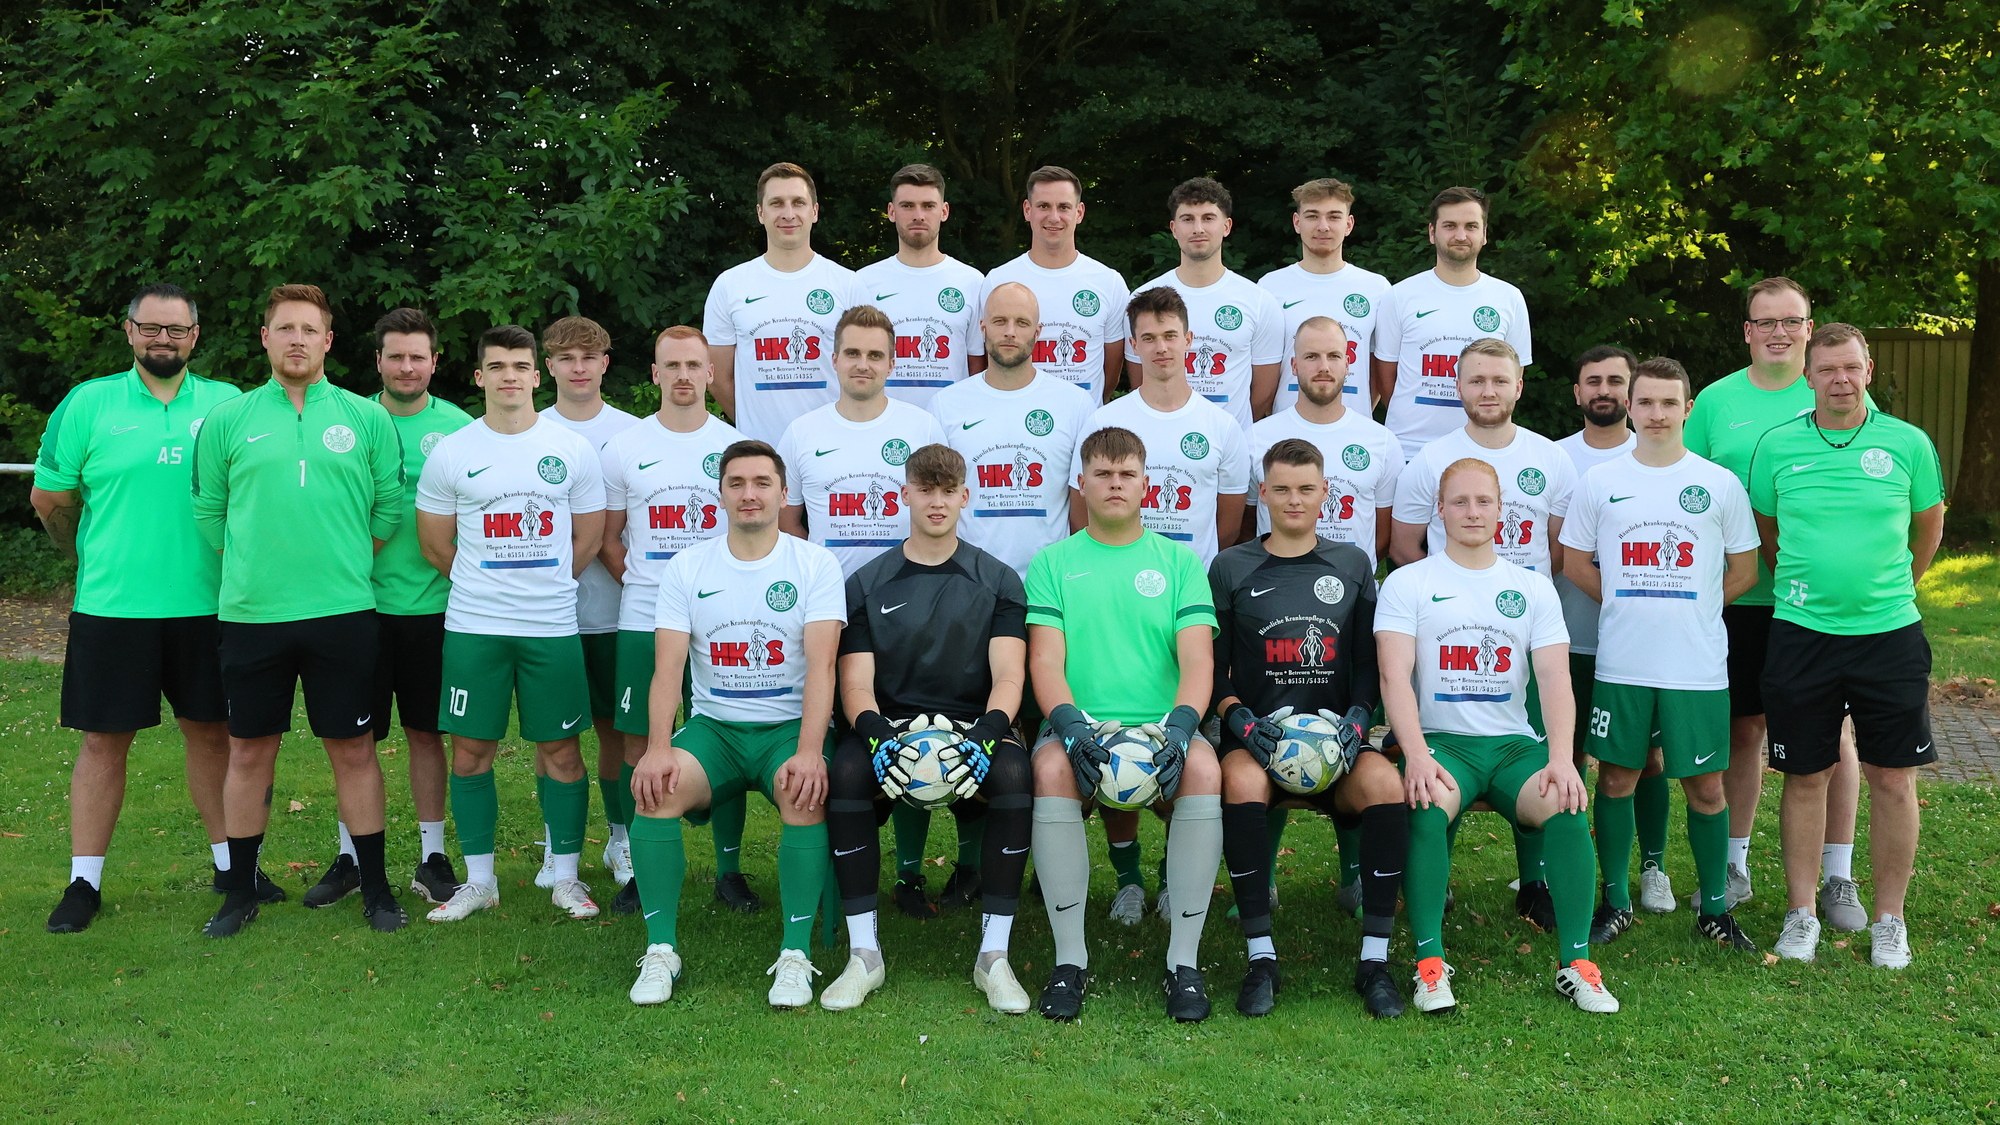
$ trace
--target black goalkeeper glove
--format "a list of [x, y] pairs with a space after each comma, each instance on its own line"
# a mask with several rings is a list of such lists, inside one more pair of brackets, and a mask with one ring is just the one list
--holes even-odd
[[1366, 740], [1371, 712], [1367, 708], [1357, 705], [1349, 708], [1345, 714], [1337, 717], [1324, 708], [1317, 713], [1338, 727], [1339, 747], [1344, 759], [1343, 774], [1351, 769], [1358, 755], [1368, 745]]
[[897, 729], [879, 712], [871, 710], [856, 716], [854, 730], [868, 742], [874, 776], [885, 795], [893, 799], [901, 798], [906, 792], [911, 779], [907, 771], [906, 748], [900, 741]]
[[1052, 728], [1061, 739], [1071, 763], [1080, 798], [1087, 801], [1093, 799], [1103, 766], [1109, 762], [1109, 752], [1098, 742], [1095, 728], [1089, 719], [1074, 704], [1061, 704], [1050, 711], [1049, 720]]
[[1272, 718], [1259, 716], [1240, 701], [1228, 710], [1223, 719], [1225, 727], [1236, 736], [1260, 767], [1267, 767], [1283, 734], [1282, 728]]
[[1155, 754], [1156, 780], [1159, 785], [1162, 799], [1171, 801], [1176, 798], [1190, 744], [1199, 727], [1200, 715], [1193, 707], [1180, 705], [1174, 708], [1157, 728], [1163, 747]]

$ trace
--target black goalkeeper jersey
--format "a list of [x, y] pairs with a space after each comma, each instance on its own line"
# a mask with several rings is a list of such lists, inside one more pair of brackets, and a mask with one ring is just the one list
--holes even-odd
[[1261, 716], [1288, 705], [1299, 711], [1326, 709], [1338, 715], [1356, 704], [1374, 709], [1380, 695], [1373, 626], [1376, 598], [1373, 570], [1365, 553], [1355, 546], [1319, 538], [1313, 551], [1297, 558], [1277, 558], [1266, 552], [1265, 536], [1221, 552], [1208, 573], [1219, 626], [1214, 642], [1217, 704], [1232, 694]]
[[848, 622], [841, 636], [840, 654], [872, 653], [875, 662], [874, 689], [879, 711], [892, 719], [940, 713], [965, 722], [985, 714], [992, 684], [988, 644], [993, 637], [1027, 638], [1024, 583], [1014, 570], [980, 548], [962, 542], [949, 561], [933, 567], [908, 560], [899, 544], [864, 565], [846, 580]]

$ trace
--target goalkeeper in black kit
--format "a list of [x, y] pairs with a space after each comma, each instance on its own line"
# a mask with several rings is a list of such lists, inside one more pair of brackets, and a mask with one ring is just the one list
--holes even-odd
[[[1221, 552], [1208, 571], [1220, 629], [1215, 637], [1216, 711], [1222, 722], [1224, 854], [1246, 939], [1249, 963], [1236, 1006], [1246, 1017], [1270, 1013], [1281, 982], [1271, 930], [1272, 880], [1265, 814], [1275, 801], [1287, 807], [1312, 807], [1361, 832], [1363, 940], [1354, 985], [1372, 1016], [1395, 1017], [1405, 1005], [1387, 970], [1388, 947], [1408, 843], [1408, 821], [1400, 772], [1366, 739], [1370, 718], [1380, 698], [1373, 624], [1376, 595], [1372, 566], [1359, 548], [1318, 537], [1315, 524], [1327, 494], [1322, 454], [1305, 439], [1285, 439], [1266, 451], [1258, 503], [1272, 516], [1270, 534]], [[1279, 788], [1268, 768], [1285, 735], [1282, 719], [1316, 713], [1333, 724], [1345, 769], [1329, 789], [1307, 797]]]

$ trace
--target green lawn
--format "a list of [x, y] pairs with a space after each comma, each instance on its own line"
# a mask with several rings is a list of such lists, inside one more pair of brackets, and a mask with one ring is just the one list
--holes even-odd
[[[1332, 834], [1324, 823], [1296, 818], [1277, 920], [1288, 980], [1274, 1017], [1249, 1022], [1232, 1011], [1243, 945], [1218, 912], [1203, 948], [1218, 1015], [1193, 1028], [1167, 1022], [1156, 995], [1164, 925], [1119, 930], [1102, 920], [1112, 881], [1101, 863], [1091, 904], [1095, 981], [1084, 1019], [1074, 1026], [991, 1015], [965, 977], [976, 942], [976, 918], [960, 914], [922, 924], [884, 915], [891, 983], [859, 1012], [771, 1012], [763, 1000], [778, 930], [772, 915], [724, 916], [694, 892], [682, 931], [689, 970], [669, 1006], [636, 1010], [624, 998], [644, 938], [637, 918], [563, 924], [529, 882], [539, 855], [526, 754], [502, 755], [502, 908], [449, 928], [418, 922], [394, 937], [369, 933], [352, 901], [322, 913], [295, 904], [330, 849], [332, 795], [324, 760], [300, 740], [281, 758], [276, 809], [265, 865], [294, 892], [234, 942], [209, 943], [196, 930], [212, 909], [206, 850], [182, 787], [177, 746], [153, 731], [135, 748], [127, 810], [107, 871], [107, 911], [85, 935], [53, 937], [42, 926], [66, 876], [65, 791], [74, 738], [53, 728], [58, 668], [0, 663], [0, 865], [0, 977], [15, 1014], [0, 1026], [0, 1118], [29, 1119], [592, 1121], [1479, 1121], [2000, 1121], [2000, 967], [1989, 948], [2000, 894], [2000, 793], [1978, 787], [1927, 783], [1928, 823], [1911, 910], [1917, 964], [1901, 974], [1870, 969], [1863, 938], [1823, 949], [1820, 964], [1774, 966], [1693, 943], [1686, 913], [1644, 920], [1598, 958], [1626, 1010], [1608, 1018], [1574, 1012], [1550, 988], [1550, 939], [1526, 933], [1511, 911], [1512, 851], [1496, 818], [1470, 823], [1460, 840], [1459, 909], [1447, 919], [1462, 1012], [1372, 1025], [1348, 988], [1358, 924], [1332, 912]], [[1759, 896], [1739, 912], [1756, 939], [1768, 945], [1781, 913], [1774, 799], [1751, 858]], [[1050, 945], [1040, 903], [1024, 902], [1014, 961], [1033, 992], [1047, 971]], [[415, 838], [399, 756], [390, 756], [392, 863], [407, 865]], [[748, 870], [760, 889], [773, 891], [774, 817], [753, 805]], [[1679, 844], [1669, 865], [1686, 893], [1692, 866]], [[814, 951], [830, 979], [845, 951]], [[591, 846], [585, 871], [610, 898]], [[707, 859], [705, 833], [689, 833], [697, 861]]]
[[2000, 557], [1989, 549], [1941, 553], [1918, 587], [1919, 602], [1934, 655], [1934, 679], [1941, 680], [1956, 676], [2000, 679]]

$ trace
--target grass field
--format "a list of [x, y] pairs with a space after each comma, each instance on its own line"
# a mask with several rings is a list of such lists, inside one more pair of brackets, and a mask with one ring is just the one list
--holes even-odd
[[[352, 900], [320, 913], [296, 905], [331, 850], [332, 794], [324, 759], [302, 740], [286, 743], [265, 864], [294, 894], [233, 942], [209, 942], [196, 932], [213, 908], [206, 849], [182, 786], [178, 744], [153, 731], [135, 747], [126, 813], [106, 871], [106, 911], [85, 935], [54, 937], [42, 925], [66, 877], [66, 787], [74, 736], [54, 728], [58, 668], [0, 663], [0, 980], [14, 1015], [0, 1024], [0, 1118], [19, 1120], [882, 1121], [1074, 1121], [1945, 1122], [2000, 1120], [2000, 962], [1990, 948], [2000, 904], [2000, 793], [1927, 782], [1925, 840], [1910, 909], [1917, 963], [1899, 974], [1869, 968], [1865, 935], [1823, 947], [1819, 964], [1775, 966], [1694, 943], [1687, 913], [1650, 917], [1597, 956], [1625, 1011], [1599, 1018], [1573, 1011], [1550, 987], [1552, 939], [1531, 934], [1511, 913], [1512, 850], [1496, 817], [1470, 822], [1459, 843], [1458, 908], [1447, 920], [1461, 1013], [1371, 1024], [1349, 989], [1358, 924], [1332, 911], [1332, 831], [1323, 823], [1295, 817], [1276, 924], [1288, 980], [1275, 1016], [1250, 1022], [1232, 1011], [1243, 947], [1219, 900], [1203, 949], [1217, 1016], [1191, 1028], [1166, 1021], [1157, 994], [1164, 924], [1122, 930], [1102, 920], [1113, 881], [1100, 861], [1090, 905], [1094, 987], [1079, 1024], [991, 1015], [967, 979], [978, 920], [963, 913], [923, 923], [884, 913], [890, 985], [856, 1013], [770, 1012], [763, 1000], [778, 930], [773, 915], [725, 916], [706, 900], [706, 833], [692, 832], [685, 975], [671, 1004], [642, 1011], [624, 999], [644, 937], [637, 918], [563, 923], [529, 882], [539, 858], [527, 755], [502, 751], [501, 908], [450, 928], [417, 922], [397, 936], [372, 935]], [[1759, 895], [1738, 913], [1761, 945], [1774, 940], [1781, 911], [1774, 799], [1768, 801], [1751, 861]], [[1033, 993], [1048, 970], [1050, 943], [1040, 903], [1024, 900], [1014, 962]], [[406, 871], [416, 841], [399, 755], [389, 754], [392, 865]], [[747, 870], [761, 890], [774, 891], [775, 818], [753, 803]], [[1677, 812], [1670, 867], [1684, 895], [1693, 885]], [[844, 949], [813, 952], [829, 980], [844, 963]], [[585, 871], [609, 900], [592, 844]]]
[[1935, 680], [1957, 676], [2000, 678], [2000, 555], [1986, 550], [1941, 553], [1918, 587], [1919, 602], [1933, 650]]

